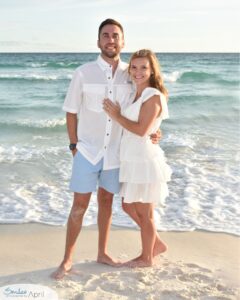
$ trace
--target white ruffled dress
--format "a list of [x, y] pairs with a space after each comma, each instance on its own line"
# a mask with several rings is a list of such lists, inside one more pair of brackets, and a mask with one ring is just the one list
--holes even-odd
[[148, 87], [144, 89], [140, 98], [125, 109], [122, 113], [125, 117], [133, 121], [138, 121], [140, 111], [142, 104], [154, 95], [159, 95], [161, 103], [162, 109], [161, 115], [156, 119], [148, 134], [142, 137], [124, 129], [120, 150], [120, 182], [122, 183], [120, 192], [120, 196], [124, 198], [125, 203], [141, 202], [144, 203], [154, 203], [158, 205], [164, 205], [165, 198], [168, 196], [168, 189], [167, 182], [170, 181], [171, 175], [171, 168], [167, 165], [163, 150], [157, 144], [153, 144], [149, 135], [157, 131], [161, 124], [162, 120], [169, 118], [166, 97], [157, 89]]

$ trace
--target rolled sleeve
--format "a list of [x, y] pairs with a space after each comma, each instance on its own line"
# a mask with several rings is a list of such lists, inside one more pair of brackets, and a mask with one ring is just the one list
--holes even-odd
[[79, 113], [82, 100], [82, 96], [83, 84], [82, 75], [80, 71], [80, 70], [77, 69], [74, 73], [70, 84], [68, 90], [62, 109], [67, 112], [72, 113]]

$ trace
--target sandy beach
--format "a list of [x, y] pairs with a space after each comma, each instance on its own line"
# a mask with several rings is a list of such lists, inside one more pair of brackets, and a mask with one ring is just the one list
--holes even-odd
[[[48, 276], [57, 266], [62, 259], [65, 236], [65, 228], [36, 224], [24, 224], [20, 225], [0, 225], [1, 240], [0, 257], [0, 286], [22, 283], [39, 284], [50, 287], [56, 291], [60, 300], [125, 299], [167, 300], [188, 299], [239, 299], [239, 284], [240, 280], [239, 253], [240, 246], [239, 237], [227, 234], [195, 231], [196, 232], [166, 232], [160, 233], [162, 238], [169, 246], [169, 250], [163, 255], [159, 256], [154, 267], [141, 269], [117, 268], [95, 263], [97, 248], [97, 230], [95, 226], [84, 228], [78, 242], [75, 254], [73, 271], [61, 281], [55, 281]], [[125, 261], [139, 254], [140, 244], [139, 230], [135, 230], [112, 227], [109, 248], [110, 254]]]

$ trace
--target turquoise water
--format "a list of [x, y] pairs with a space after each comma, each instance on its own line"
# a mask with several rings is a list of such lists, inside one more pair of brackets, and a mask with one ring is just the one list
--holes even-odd
[[[239, 54], [158, 54], [167, 88], [170, 96], [169, 101], [170, 118], [162, 124], [163, 138], [160, 143], [174, 172], [172, 180], [169, 186], [170, 194], [164, 209], [157, 209], [155, 217], [158, 228], [162, 230], [188, 230], [201, 229], [239, 234], [239, 214], [240, 210], [238, 197], [239, 181], [239, 106]], [[66, 133], [65, 114], [61, 109], [68, 86], [74, 70], [77, 66], [96, 58], [98, 54], [0, 54], [0, 222], [7, 223], [39, 222], [56, 225], [65, 224], [71, 204], [72, 196], [68, 189], [68, 183], [71, 171], [71, 156], [68, 150], [68, 138]], [[113, 224], [130, 227], [135, 226], [121, 210], [120, 200], [116, 195], [113, 210]], [[94, 194], [85, 221], [85, 225], [96, 224], [97, 202]], [[129, 54], [123, 54], [122, 59], [128, 62]]]

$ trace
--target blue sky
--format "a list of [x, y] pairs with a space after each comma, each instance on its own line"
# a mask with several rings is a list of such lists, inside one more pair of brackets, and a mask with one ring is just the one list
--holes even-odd
[[97, 52], [97, 30], [101, 21], [109, 17], [114, 18], [121, 22], [124, 27], [126, 44], [124, 51], [130, 52], [140, 48], [149, 48], [157, 52], [239, 52], [240, 48], [239, 38], [240, 18], [240, 4], [239, 0], [142, 0], [135, 1], [127, 0], [0, 0], [0, 52]]

